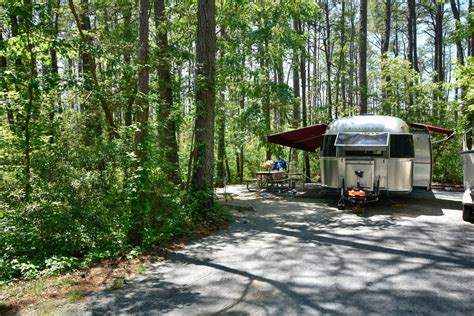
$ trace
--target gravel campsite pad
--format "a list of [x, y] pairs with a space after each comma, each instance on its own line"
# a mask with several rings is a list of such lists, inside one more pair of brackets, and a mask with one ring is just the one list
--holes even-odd
[[354, 314], [427, 314], [470, 314], [474, 309], [474, 225], [461, 221], [461, 193], [444, 191], [417, 192], [408, 197], [398, 197], [368, 206], [361, 217], [348, 210], [338, 211], [332, 198], [305, 198], [301, 195], [277, 194], [249, 192], [242, 186], [233, 186], [226, 189], [234, 195], [227, 202], [234, 210], [235, 221], [226, 229], [193, 243], [166, 260], [153, 264], [140, 276], [127, 281], [121, 288], [99, 290], [78, 304], [65, 306], [56, 313], [82, 315], [103, 313], [195, 315], [200, 314], [249, 315]]

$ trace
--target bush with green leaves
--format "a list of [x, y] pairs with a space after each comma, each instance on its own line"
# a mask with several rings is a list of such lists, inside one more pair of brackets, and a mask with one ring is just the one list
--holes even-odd
[[[128, 254], [133, 247], [129, 245], [128, 235], [132, 222], [137, 218], [131, 205], [137, 188], [136, 166], [131, 129], [122, 131], [121, 138], [110, 141], [103, 133], [88, 138], [83, 124], [86, 120], [81, 115], [64, 113], [63, 116], [74, 115], [67, 120], [77, 124], [61, 124], [60, 133], [54, 136], [54, 142], [49, 138], [37, 143], [32, 154], [31, 175], [32, 192], [29, 201], [25, 199], [22, 170], [11, 167], [6, 168], [0, 190], [0, 280], [7, 280], [16, 277], [33, 277], [39, 275], [56, 273], [84, 266], [105, 257]], [[143, 220], [146, 225], [143, 230], [143, 247], [161, 240], [168, 240], [176, 236], [188, 233], [193, 229], [193, 220], [183, 200], [184, 194], [167, 180], [159, 166], [159, 162], [152, 159], [144, 166], [149, 182], [150, 209]], [[12, 160], [21, 159], [21, 152], [14, 145], [4, 147], [3, 156], [10, 156]], [[150, 155], [157, 157], [157, 146], [150, 146]]]

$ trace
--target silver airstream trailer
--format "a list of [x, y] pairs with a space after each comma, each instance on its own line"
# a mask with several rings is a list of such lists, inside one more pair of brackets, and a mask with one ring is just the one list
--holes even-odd
[[[462, 201], [463, 203], [463, 220], [474, 223], [474, 147], [472, 144], [474, 140], [471, 135], [471, 143], [469, 148], [468, 145], [467, 136], [471, 133], [466, 133], [464, 139], [463, 146], [463, 150], [460, 154], [463, 165], [464, 181], [464, 186], [465, 192], [464, 192]], [[471, 131], [472, 134], [472, 128]]]
[[357, 206], [370, 201], [376, 201], [382, 192], [410, 193], [414, 187], [423, 188], [427, 190], [431, 189], [432, 158], [431, 139], [431, 132], [439, 132], [447, 134], [449, 139], [453, 134], [451, 130], [418, 123], [409, 124], [397, 117], [377, 115], [363, 115], [337, 119], [328, 125], [322, 124], [282, 133], [272, 135], [267, 138], [270, 142], [304, 150], [313, 151], [321, 147], [320, 157], [321, 183], [325, 187], [339, 190], [340, 196], [338, 206], [343, 209], [346, 200]]

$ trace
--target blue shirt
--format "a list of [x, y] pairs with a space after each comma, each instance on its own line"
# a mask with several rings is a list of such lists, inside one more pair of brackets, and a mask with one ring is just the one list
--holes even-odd
[[278, 170], [282, 169], [286, 170], [287, 166], [286, 163], [286, 161], [282, 159], [277, 159], [279, 160], [275, 160], [272, 168], [274, 170]]

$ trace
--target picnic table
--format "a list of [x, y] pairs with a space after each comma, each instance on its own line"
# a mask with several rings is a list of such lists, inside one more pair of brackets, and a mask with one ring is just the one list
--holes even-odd
[[257, 182], [259, 188], [272, 188], [276, 186], [281, 188], [286, 187], [286, 189], [296, 189], [296, 182], [301, 182], [304, 188], [304, 177], [303, 173], [298, 172], [288, 173], [285, 171], [280, 171], [276, 170], [274, 171], [260, 171], [256, 172], [256, 178], [252, 179], [245, 179], [247, 190], [252, 191], [249, 186], [251, 182]]
[[285, 178], [286, 172], [284, 171], [280, 171], [276, 170], [274, 171], [260, 171], [256, 172], [256, 177], [260, 187], [267, 186], [273, 186], [275, 183], [275, 181]]

